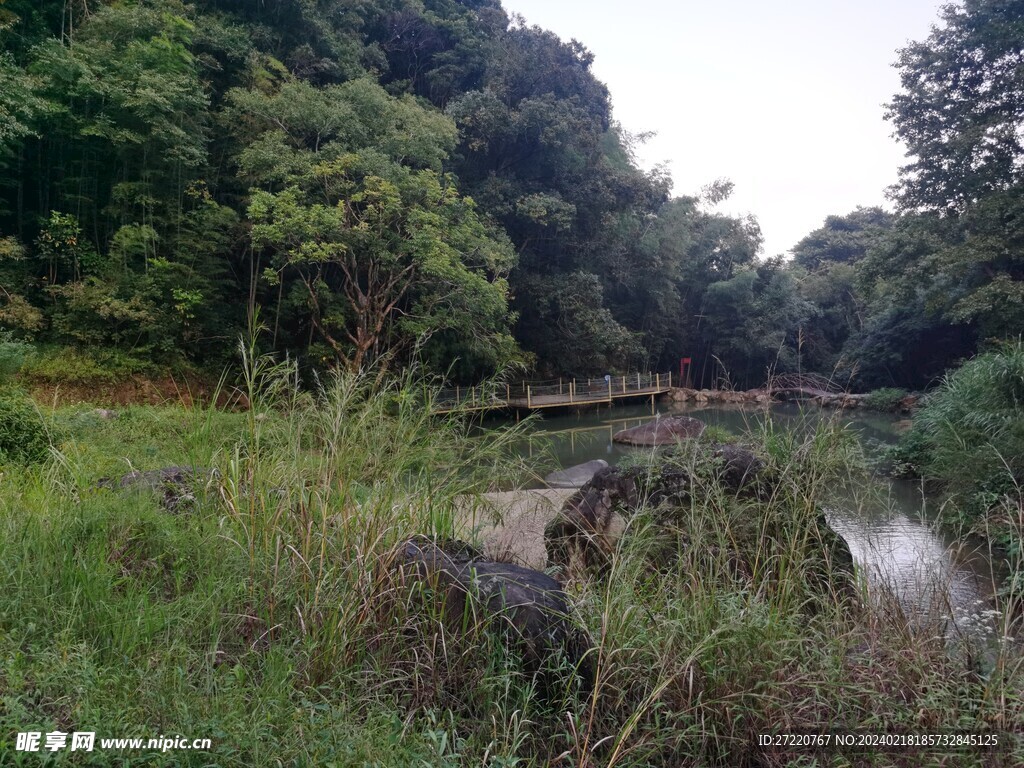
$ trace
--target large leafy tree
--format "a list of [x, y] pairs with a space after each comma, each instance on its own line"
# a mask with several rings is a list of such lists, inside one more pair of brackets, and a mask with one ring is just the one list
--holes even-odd
[[[1019, 0], [968, 0], [943, 6], [939, 22], [926, 39], [906, 46], [898, 60], [903, 90], [893, 98], [887, 113], [900, 139], [906, 143], [911, 158], [892, 192], [903, 216], [890, 231], [872, 243], [857, 270], [868, 314], [862, 327], [850, 337], [848, 355], [861, 361], [864, 382], [925, 385], [974, 349], [979, 340], [1017, 335], [1024, 326], [1024, 155], [1024, 3]], [[803, 256], [815, 258], [814, 248]]]
[[828, 216], [823, 225], [800, 240], [792, 249], [795, 262], [809, 270], [815, 270], [824, 265], [837, 262], [854, 264], [863, 259], [872, 248], [880, 242], [896, 221], [894, 215], [878, 207], [857, 208], [846, 216]]
[[[639, 334], [645, 334], [643, 313], [635, 303], [643, 293], [623, 286], [620, 277], [631, 270], [623, 265], [644, 260], [636, 248], [637, 236], [666, 196], [667, 183], [660, 173], [644, 174], [630, 159], [627, 137], [611, 122], [609, 92], [589, 71], [594, 57], [576, 41], [563, 42], [550, 32], [516, 23], [506, 31], [482, 78], [482, 87], [453, 99], [446, 110], [459, 127], [460, 139], [454, 166], [470, 195], [503, 225], [519, 252], [519, 266], [511, 277], [520, 322], [516, 330], [525, 347], [537, 354], [544, 369], [550, 372], [598, 373], [645, 363]], [[571, 357], [556, 352], [572, 348]]]
[[239, 89], [229, 94], [230, 116], [248, 145], [240, 157], [240, 171], [254, 186], [247, 212], [255, 254], [268, 258], [264, 271], [269, 295], [277, 294], [282, 312], [275, 312], [275, 326], [295, 339], [306, 327], [340, 364], [357, 371], [388, 353], [408, 352], [421, 343], [430, 359], [440, 343], [449, 359], [460, 358], [475, 373], [500, 366], [515, 357], [517, 348], [508, 331], [507, 275], [515, 256], [507, 240], [478, 215], [473, 201], [459, 194], [453, 178], [439, 170], [455, 140], [454, 126], [439, 113], [426, 110], [410, 97], [394, 98], [373, 82], [364, 79], [322, 89], [294, 80], [268, 91]]
[[898, 62], [903, 91], [895, 96], [887, 111], [899, 137], [907, 146], [913, 161], [903, 168], [896, 195], [904, 208], [960, 213], [990, 193], [1015, 188], [1024, 180], [1024, 149], [1020, 125], [1024, 114], [1024, 3], [1020, 0], [966, 0], [942, 6], [940, 21], [925, 40], [911, 44], [901, 51]]

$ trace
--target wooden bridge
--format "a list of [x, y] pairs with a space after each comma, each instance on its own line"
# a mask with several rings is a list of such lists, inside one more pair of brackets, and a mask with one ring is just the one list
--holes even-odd
[[441, 390], [434, 401], [434, 413], [443, 413], [505, 409], [532, 410], [559, 407], [609, 403], [619, 399], [655, 396], [666, 392], [672, 387], [672, 373], [635, 373], [624, 375], [583, 379], [569, 378], [540, 381], [499, 384], [491, 383], [473, 387], [455, 387]]

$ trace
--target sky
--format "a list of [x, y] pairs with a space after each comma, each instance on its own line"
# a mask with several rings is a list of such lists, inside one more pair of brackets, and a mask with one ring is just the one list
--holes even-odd
[[505, 9], [568, 40], [575, 37], [595, 55], [593, 73], [610, 88], [614, 118], [633, 134], [654, 130], [658, 135], [637, 149], [638, 160], [645, 169], [667, 161], [677, 195], [696, 194], [707, 183], [725, 177], [735, 184], [734, 196], [716, 209], [731, 214], [754, 214], [762, 228], [765, 256], [785, 253], [829, 215], [847, 213], [859, 206], [888, 205], [884, 190], [896, 181], [898, 168], [906, 162], [905, 149], [891, 136], [893, 128], [884, 118], [884, 105], [900, 88], [898, 72], [891, 65], [906, 42], [926, 38], [944, 0], [648, 0], [501, 0]]

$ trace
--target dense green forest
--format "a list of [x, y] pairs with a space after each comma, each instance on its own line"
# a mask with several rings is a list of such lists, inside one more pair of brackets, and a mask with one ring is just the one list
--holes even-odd
[[794, 246], [792, 260], [762, 253], [758, 222], [715, 210], [732, 188], [726, 180], [707, 185], [700, 194], [673, 198], [664, 170], [642, 171], [633, 156], [637, 140], [613, 120], [611, 95], [591, 72], [592, 56], [584, 46], [510, 17], [497, 0], [137, 0], [0, 0], [0, 345], [33, 350], [40, 372], [49, 360], [83, 359], [127, 373], [154, 365], [220, 369], [256, 308], [268, 330], [265, 343], [300, 360], [305, 369], [404, 365], [414, 360], [463, 382], [518, 365], [538, 374], [674, 369], [680, 356], [694, 356], [700, 384], [760, 385], [769, 369], [830, 372], [855, 388], [924, 386], [993, 339], [1015, 336], [1024, 326], [1024, 206], [1020, 117], [1024, 107], [1024, 1], [974, 0], [947, 7], [933, 34], [898, 55], [903, 87], [888, 106], [888, 118], [911, 154], [893, 198], [896, 214], [869, 207], [833, 217]]

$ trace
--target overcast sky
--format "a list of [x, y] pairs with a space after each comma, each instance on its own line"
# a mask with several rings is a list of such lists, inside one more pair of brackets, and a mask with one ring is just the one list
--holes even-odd
[[883, 117], [883, 106], [899, 89], [898, 73], [891, 65], [905, 42], [924, 38], [937, 18], [941, 0], [647, 0], [501, 0], [506, 9], [567, 39], [576, 38], [595, 54], [594, 74], [611, 89], [615, 118], [630, 132], [656, 131], [658, 135], [638, 151], [645, 168], [668, 160], [676, 194], [692, 194], [715, 178], [727, 177], [737, 185], [733, 198], [720, 208], [731, 213], [753, 213], [762, 225], [766, 256], [784, 252], [831, 214], [845, 214], [857, 206], [887, 205], [883, 190], [895, 181], [905, 154]]

